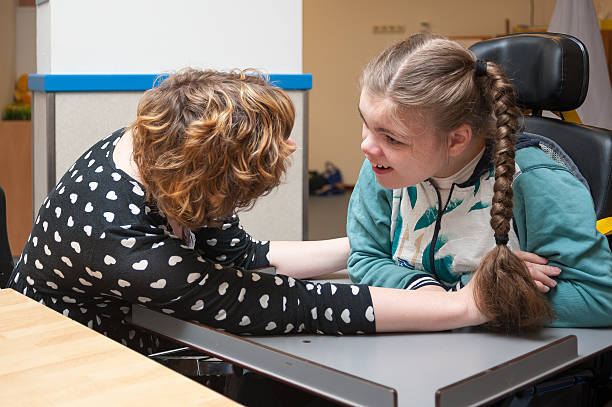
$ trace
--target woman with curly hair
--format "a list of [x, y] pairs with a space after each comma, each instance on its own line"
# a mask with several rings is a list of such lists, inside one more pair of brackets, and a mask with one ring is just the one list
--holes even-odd
[[184, 69], [164, 80], [159, 86], [146, 92], [140, 101], [135, 122], [96, 143], [78, 159], [44, 201], [27, 244], [9, 282], [10, 287], [138, 351], [149, 354], [166, 348], [157, 336], [129, 325], [126, 319], [132, 304], [139, 304], [170, 315], [236, 333], [271, 334], [314, 332], [329, 334], [444, 329], [480, 324], [486, 320], [475, 306], [470, 286], [456, 293], [422, 293], [354, 285], [310, 283], [281, 274], [272, 275], [255, 271], [271, 264], [298, 276], [299, 269], [310, 268], [310, 274], [341, 267], [348, 249], [343, 238], [329, 244], [317, 242], [257, 242], [241, 229], [235, 211], [252, 205], [253, 201], [279, 184], [295, 145], [289, 138], [294, 119], [294, 109], [288, 95], [267, 83], [260, 75], [243, 72], [229, 73]]

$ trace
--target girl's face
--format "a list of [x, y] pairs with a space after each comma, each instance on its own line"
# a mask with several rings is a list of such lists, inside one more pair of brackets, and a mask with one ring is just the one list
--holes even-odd
[[385, 188], [392, 189], [415, 185], [431, 177], [446, 177], [453, 174], [446, 174], [449, 164], [448, 148], [443, 141], [424, 125], [423, 119], [416, 115], [402, 118], [401, 124], [391, 116], [392, 104], [388, 99], [374, 96], [364, 90], [361, 94], [359, 105], [359, 110], [363, 123], [361, 148], [367, 158], [370, 162], [378, 183]]

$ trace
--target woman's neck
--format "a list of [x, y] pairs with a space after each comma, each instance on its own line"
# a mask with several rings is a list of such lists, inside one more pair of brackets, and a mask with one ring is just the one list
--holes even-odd
[[133, 159], [133, 154], [132, 133], [128, 128], [124, 133], [116, 145], [113, 152], [113, 160], [117, 168], [120, 169], [142, 184], [142, 179], [137, 166]]

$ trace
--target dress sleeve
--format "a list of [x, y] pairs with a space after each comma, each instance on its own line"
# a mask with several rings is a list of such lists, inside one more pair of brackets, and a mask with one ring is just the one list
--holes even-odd
[[[185, 245], [182, 240], [154, 228], [145, 230], [116, 228], [107, 231], [105, 239], [100, 241], [99, 249], [92, 254], [91, 264], [106, 264], [104, 277], [95, 282], [109, 295], [117, 296], [130, 303], [137, 304], [183, 319], [191, 320], [235, 333], [264, 334], [276, 334], [306, 332], [331, 334], [364, 332], [369, 333], [375, 330], [374, 317], [371, 298], [367, 287], [357, 285], [319, 284], [297, 280], [286, 276], [252, 272], [220, 265], [201, 256], [194, 250]], [[107, 278], [108, 269], [112, 269], [111, 277]], [[112, 247], [113, 256], [106, 254]]]
[[549, 264], [561, 268], [561, 274], [556, 278], [557, 286], [551, 289], [547, 295], [556, 315], [556, 320], [550, 325], [558, 327], [567, 327], [608, 326], [612, 325], [612, 258], [606, 237], [596, 230], [596, 221], [592, 199], [588, 190], [569, 172], [562, 168], [538, 167], [525, 172], [518, 177], [513, 185], [515, 196], [514, 216], [520, 240], [521, 250], [532, 252], [548, 259]]
[[348, 271], [352, 281], [373, 286], [416, 289], [428, 285], [440, 285], [433, 277], [425, 273], [396, 265], [393, 260], [392, 245], [390, 234], [393, 191], [382, 187], [378, 184], [372, 171], [370, 163], [366, 160], [363, 165], [356, 185], [350, 199], [347, 222], [347, 232], [350, 242], [351, 250], [348, 262]]
[[239, 267], [250, 270], [269, 266], [269, 241], [261, 242], [253, 239], [241, 226], [237, 214], [222, 220], [222, 225], [219, 227], [203, 227], [194, 233], [196, 238], [195, 247], [198, 252], [204, 257], [224, 266], [230, 266]]

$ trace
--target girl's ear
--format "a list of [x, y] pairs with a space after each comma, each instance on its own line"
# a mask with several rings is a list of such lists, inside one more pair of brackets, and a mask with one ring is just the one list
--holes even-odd
[[450, 156], [457, 156], [461, 154], [467, 148], [471, 141], [473, 133], [471, 128], [468, 124], [464, 124], [451, 131], [448, 138], [448, 150]]

